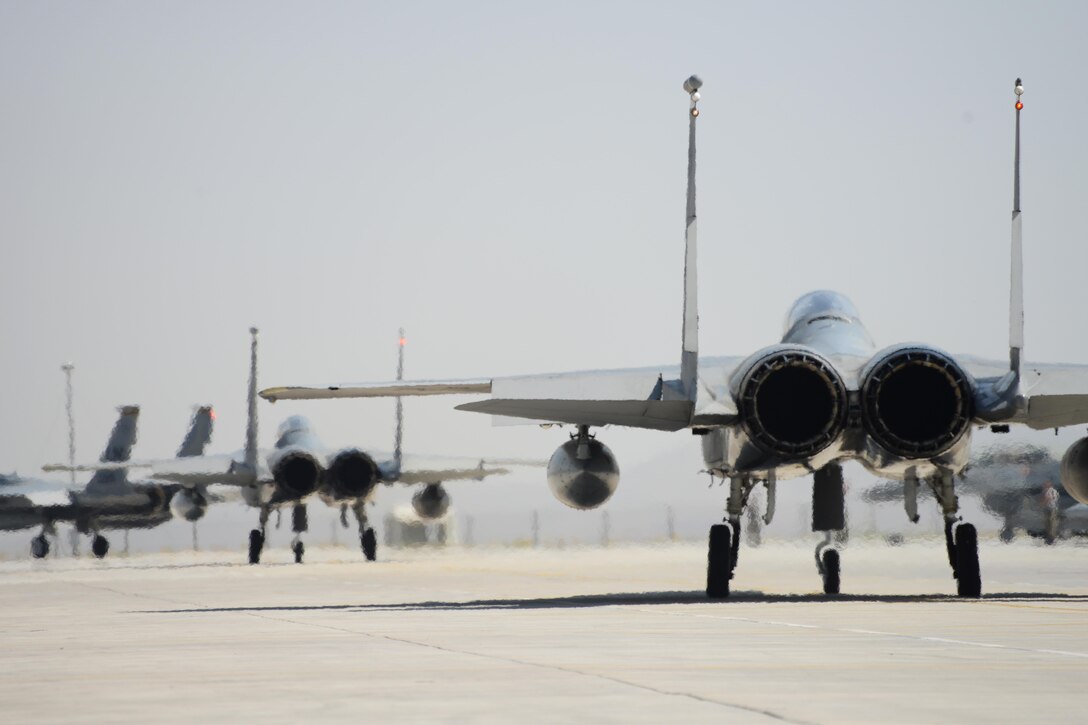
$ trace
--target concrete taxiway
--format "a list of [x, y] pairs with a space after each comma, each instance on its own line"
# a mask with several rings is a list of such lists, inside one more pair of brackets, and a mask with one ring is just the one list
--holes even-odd
[[288, 564], [288, 551], [269, 551], [262, 566], [240, 564], [244, 552], [0, 563], [0, 619], [2, 626], [0, 706], [5, 722], [296, 721], [585, 722], [949, 722], [1081, 722], [1085, 715], [1078, 688], [1088, 672], [1088, 547], [1069, 543], [1047, 548], [1027, 541], [983, 547], [984, 599], [957, 601], [940, 540], [896, 547], [848, 544], [843, 557], [843, 596], [830, 602], [821, 597], [809, 542], [743, 549], [732, 600], [711, 603], [703, 597], [705, 551], [701, 544], [545, 550], [459, 548], [381, 553], [383, 560], [367, 565], [352, 550], [312, 548], [304, 565]]

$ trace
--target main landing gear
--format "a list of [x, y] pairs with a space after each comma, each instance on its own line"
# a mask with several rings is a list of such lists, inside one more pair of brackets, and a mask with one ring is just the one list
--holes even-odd
[[368, 518], [365, 509], [366, 502], [362, 500], [358, 500], [353, 504], [352, 508], [359, 526], [360, 547], [367, 561], [374, 561], [376, 557], [377, 543], [374, 529], [368, 525]]
[[33, 557], [39, 559], [47, 557], [50, 551], [50, 544], [44, 532], [31, 539], [31, 553]]
[[91, 548], [93, 555], [97, 558], [101, 559], [105, 557], [109, 550], [109, 542], [107, 538], [97, 533], [93, 536]]
[[[944, 518], [944, 529], [946, 548], [950, 565], [957, 583], [957, 594], [962, 597], [977, 598], [981, 596], [981, 579], [976, 528], [971, 524], [962, 522], [958, 514], [958, 499], [954, 491], [954, 480], [952, 474], [944, 473], [927, 481], [941, 507]], [[906, 487], [907, 507], [909, 512], [912, 506], [916, 509], [916, 499], [917, 485], [910, 486], [909, 478]]]
[[267, 507], [262, 507], [260, 514], [259, 524], [259, 528], [251, 530], [249, 537], [249, 545], [248, 558], [250, 564], [259, 564], [260, 558], [266, 538], [266, 529], [270, 511]]
[[[711, 527], [709, 537], [707, 579], [707, 597], [715, 599], [728, 598], [730, 591], [730, 583], [738, 561], [741, 529], [740, 522], [750, 494], [759, 481], [744, 477], [735, 477], [730, 479], [730, 493], [727, 503], [726, 523], [716, 524]], [[767, 488], [767, 510], [763, 518], [765, 524], [769, 524], [774, 515], [775, 493], [775, 479], [772, 477], [764, 482]]]

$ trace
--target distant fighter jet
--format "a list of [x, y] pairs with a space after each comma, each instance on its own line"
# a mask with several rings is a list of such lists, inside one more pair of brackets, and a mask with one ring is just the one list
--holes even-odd
[[[1022, 83], [1014, 83], [1016, 119], [1012, 232], [1009, 359], [991, 362], [911, 342], [878, 349], [853, 305], [844, 295], [826, 290], [805, 294], [792, 305], [780, 342], [753, 353], [734, 357], [699, 358], [696, 265], [695, 142], [701, 81], [694, 75], [683, 84], [690, 99], [682, 345], [679, 365], [457, 381], [431, 381], [271, 388], [261, 393], [269, 400], [481, 393], [491, 398], [461, 405], [458, 409], [575, 426], [577, 432], [552, 455], [547, 480], [557, 499], [575, 508], [593, 508], [607, 501], [619, 482], [619, 468], [611, 450], [589, 433], [590, 427], [612, 425], [668, 431], [689, 430], [700, 438], [707, 470], [729, 482], [724, 521], [710, 528], [706, 594], [711, 598], [727, 597], [737, 562], [742, 518], [752, 488], [765, 484], [770, 505], [778, 481], [813, 474], [813, 530], [828, 532], [815, 557], [826, 594], [840, 590], [840, 557], [830, 533], [845, 526], [842, 461], [857, 460], [877, 475], [902, 480], [907, 513], [916, 510], [919, 483], [930, 486], [944, 515], [946, 546], [959, 596], [979, 597], [981, 588], [976, 528], [960, 518], [954, 478], [967, 466], [973, 426], [1022, 424], [1039, 430], [1088, 423], [1088, 366], [1023, 363], [1023, 287], [1019, 160]], [[1088, 437], [1068, 450], [1061, 465], [1065, 489], [1079, 501], [1088, 503]], [[911, 294], [930, 294], [923, 279], [894, 279], [888, 294], [909, 304]], [[718, 284], [757, 270], [726, 269], [715, 273]], [[775, 285], [775, 268], [783, 261], [767, 259], [764, 271], [767, 285]], [[756, 300], [737, 298], [732, 313], [739, 315]]]
[[[489, 468], [483, 460], [473, 466], [461, 465], [444, 466], [434, 459], [420, 458], [417, 466], [406, 465], [401, 452], [403, 421], [402, 405], [397, 401], [394, 451], [387, 457], [355, 447], [330, 452], [321, 442], [307, 419], [297, 415], [289, 417], [280, 424], [273, 449], [261, 451], [257, 449], [257, 328], [251, 328], [251, 351], [246, 438], [243, 450], [232, 454], [201, 456], [185, 461], [153, 462], [150, 478], [171, 482], [191, 488], [213, 484], [221, 484], [240, 487], [244, 501], [259, 510], [259, 527], [250, 531], [249, 562], [259, 563], [266, 538], [267, 523], [271, 510], [288, 506], [292, 508], [292, 527], [295, 534], [292, 547], [296, 562], [302, 563], [305, 548], [300, 535], [308, 529], [306, 498], [315, 493], [330, 506], [340, 506], [342, 524], [346, 525], [348, 509], [353, 513], [358, 523], [361, 548], [367, 561], [376, 559], [377, 542], [373, 528], [369, 526], [366, 508], [379, 483], [421, 485], [411, 501], [419, 516], [428, 519], [441, 518], [449, 508], [450, 497], [441, 485], [445, 480], [478, 479], [508, 472], [503, 468]], [[398, 360], [398, 377], [403, 373], [404, 339], [402, 330]]]
[[[1002, 520], [1001, 539], [1006, 542], [1013, 541], [1017, 529], [1052, 544], [1059, 538], [1088, 535], [1088, 506], [1077, 502], [1060, 484], [1060, 463], [1047, 449], [1035, 445], [1011, 443], [1004, 445], [994, 444], [972, 458], [961, 476], [957, 489], [962, 495], [978, 497], [987, 511]], [[864, 500], [879, 503], [901, 500], [902, 483], [884, 480], [863, 493]]]
[[[204, 492], [156, 482], [133, 482], [128, 479], [127, 468], [137, 435], [138, 406], [124, 406], [119, 409], [120, 414], [93, 475], [84, 487], [72, 489], [52, 481], [0, 476], [0, 530], [14, 530], [42, 526], [41, 533], [31, 541], [31, 553], [36, 559], [47, 556], [51, 547], [47, 537], [54, 535], [56, 523], [73, 523], [80, 533], [93, 535], [91, 551], [99, 558], [106, 556], [110, 545], [102, 531], [154, 527], [176, 517], [195, 522], [203, 515], [207, 502]], [[195, 411], [177, 456], [184, 457], [201, 455], [211, 437], [213, 414], [211, 406], [202, 406]], [[69, 470], [68, 466], [46, 466], [46, 470]]]

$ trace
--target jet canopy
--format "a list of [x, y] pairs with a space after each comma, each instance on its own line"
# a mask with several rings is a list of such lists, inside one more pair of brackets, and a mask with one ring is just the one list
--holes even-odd
[[784, 332], [787, 333], [801, 322], [818, 318], [836, 318], [846, 322], [860, 322], [860, 317], [857, 309], [847, 297], [837, 292], [826, 290], [817, 290], [801, 296], [794, 304], [787, 315]]

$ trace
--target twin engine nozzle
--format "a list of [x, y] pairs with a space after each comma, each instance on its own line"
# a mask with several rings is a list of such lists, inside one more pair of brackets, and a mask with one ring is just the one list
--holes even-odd
[[[878, 353], [861, 372], [859, 396], [861, 424], [874, 441], [893, 455], [908, 459], [928, 459], [942, 454], [954, 445], [968, 429], [973, 415], [973, 383], [967, 374], [946, 353], [920, 346], [901, 346]], [[756, 353], [738, 369], [733, 390], [741, 416], [742, 425], [750, 440], [765, 452], [788, 461], [800, 461], [817, 455], [842, 436], [850, 417], [850, 394], [834, 365], [814, 350], [800, 345], [781, 345]]]
[[321, 488], [323, 493], [327, 491], [336, 500], [366, 497], [381, 478], [377, 463], [368, 454], [357, 449], [346, 449], [332, 456], [326, 469], [322, 466], [316, 454], [302, 448], [286, 448], [270, 464], [273, 476], [282, 498], [287, 499], [301, 498]]

